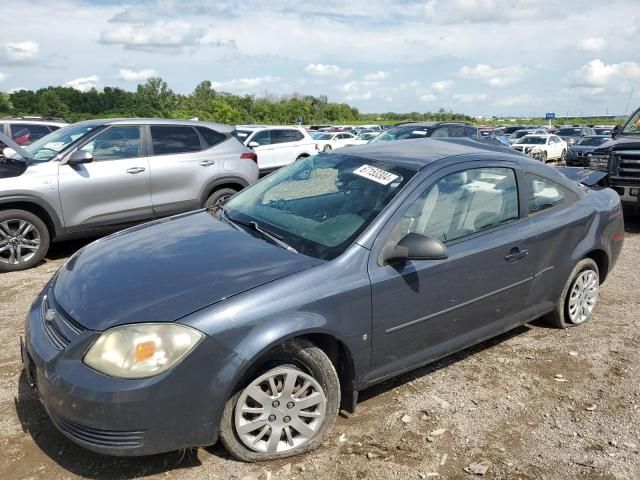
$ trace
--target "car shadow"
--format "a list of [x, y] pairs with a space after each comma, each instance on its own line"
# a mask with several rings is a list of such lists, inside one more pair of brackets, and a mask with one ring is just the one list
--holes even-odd
[[189, 449], [151, 456], [139, 457], [111, 457], [91, 452], [73, 443], [58, 431], [49, 418], [34, 390], [29, 384], [24, 370], [19, 377], [18, 394], [14, 401], [17, 415], [24, 432], [30, 434], [37, 447], [47, 456], [61, 467], [70, 472], [83, 478], [97, 479], [114, 478], [137, 478], [177, 470], [182, 470], [200, 466], [202, 463], [198, 457], [196, 449]]
[[80, 249], [93, 241], [99, 237], [92, 237], [90, 238], [86, 238], [74, 240], [64, 241], [57, 243], [52, 243], [46, 255], [47, 260], [59, 260], [70, 256]]
[[531, 330], [530, 325], [522, 325], [491, 339], [442, 358], [434, 362], [410, 371], [380, 383], [360, 392], [358, 402], [360, 403], [373, 398], [417, 379], [428, 376], [437, 371], [450, 366], [478, 353], [489, 349], [514, 337], [524, 334]]
[[640, 233], [640, 215], [634, 211], [625, 211], [624, 214], [625, 228], [625, 232], [628, 233], [635, 234]]

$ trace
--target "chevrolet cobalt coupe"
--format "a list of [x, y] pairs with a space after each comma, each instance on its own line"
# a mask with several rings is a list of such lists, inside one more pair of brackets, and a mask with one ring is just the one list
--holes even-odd
[[609, 189], [592, 189], [574, 182], [554, 169], [510, 151], [468, 139], [419, 139], [360, 146], [307, 158], [279, 170], [231, 198], [225, 205], [159, 220], [100, 239], [74, 254], [45, 286], [28, 313], [23, 354], [27, 373], [55, 426], [71, 440], [93, 451], [114, 455], [144, 455], [213, 443], [220, 439], [231, 455], [246, 462], [280, 458], [318, 448], [341, 408], [354, 411], [359, 390], [543, 316], [557, 327], [582, 325], [592, 315], [600, 286], [616, 263], [622, 246], [623, 220], [618, 194]]

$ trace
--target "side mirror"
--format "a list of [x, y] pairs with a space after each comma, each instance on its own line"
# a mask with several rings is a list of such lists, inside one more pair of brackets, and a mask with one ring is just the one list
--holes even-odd
[[253, 148], [258, 147], [261, 145], [258, 142], [254, 141], [253, 141], [248, 144], [248, 147]]
[[439, 260], [448, 258], [448, 252], [446, 246], [441, 242], [434, 238], [416, 233], [410, 233], [405, 236], [394, 246], [388, 245], [382, 251], [380, 260], [383, 265], [392, 263], [403, 262], [409, 260]]
[[66, 163], [66, 164], [71, 166], [80, 164], [91, 163], [93, 159], [92, 153], [87, 151], [81, 150], [77, 150], [72, 153]]
[[615, 139], [620, 133], [622, 129], [622, 125], [618, 124], [614, 126], [612, 130], [612, 138], [614, 138]]

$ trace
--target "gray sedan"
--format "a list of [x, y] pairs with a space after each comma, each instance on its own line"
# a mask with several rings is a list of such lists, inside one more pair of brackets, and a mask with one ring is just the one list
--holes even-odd
[[574, 182], [556, 170], [511, 151], [468, 139], [420, 139], [367, 145], [301, 160], [276, 172], [233, 197], [227, 204], [154, 222], [99, 240], [83, 249], [65, 263], [34, 301], [28, 316], [23, 356], [28, 374], [55, 425], [69, 439], [89, 449], [111, 455], [141, 455], [221, 442], [234, 457], [246, 461], [278, 459], [320, 447], [341, 408], [354, 411], [360, 390], [541, 317], [560, 329], [579, 325], [591, 318], [600, 286], [612, 270], [621, 251], [624, 226], [619, 196], [610, 189], [592, 189]]

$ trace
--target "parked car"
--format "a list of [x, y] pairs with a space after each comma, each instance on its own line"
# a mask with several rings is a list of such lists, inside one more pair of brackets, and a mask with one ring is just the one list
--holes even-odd
[[368, 143], [379, 134], [379, 132], [375, 132], [371, 131], [373, 132], [367, 132], [361, 133], [356, 137], [348, 142], [348, 146], [355, 145], [360, 145]]
[[19, 145], [27, 145], [62, 127], [69, 125], [61, 119], [52, 119], [48, 117], [12, 117], [0, 119], [0, 132], [12, 139]]
[[584, 126], [575, 126], [573, 127], [566, 127], [558, 129], [555, 133], [557, 135], [565, 141], [566, 141], [568, 145], [572, 145], [578, 141], [582, 138], [586, 136], [594, 136], [597, 134], [593, 128]]
[[242, 125], [236, 127], [234, 134], [246, 145], [256, 152], [258, 159], [258, 164], [261, 174], [269, 173], [283, 166], [303, 158], [317, 154], [318, 147], [316, 143], [306, 130], [300, 127], [282, 126], [254, 126]]
[[22, 352], [26, 371], [55, 426], [72, 441], [88, 449], [111, 455], [144, 455], [221, 442], [232, 456], [245, 462], [278, 459], [315, 449], [323, 443], [341, 407], [353, 413], [360, 390], [541, 317], [561, 329], [589, 321], [597, 301], [599, 288], [616, 264], [623, 243], [624, 227], [619, 198], [611, 189], [588, 190], [554, 169], [509, 150], [468, 139], [423, 139], [363, 145], [310, 157], [280, 169], [213, 210], [195, 212], [140, 226], [92, 243], [75, 254], [44, 287], [29, 309]]
[[611, 137], [612, 133], [614, 127], [604, 126], [595, 126], [594, 129], [596, 135], [602, 136], [606, 136]]
[[587, 136], [582, 138], [576, 143], [568, 147], [566, 162], [567, 166], [574, 166], [589, 167], [589, 163], [588, 154], [611, 139], [611, 137], [604, 135], [600, 135], [596, 136]]
[[319, 150], [325, 152], [335, 149], [344, 147], [355, 141], [355, 136], [349, 133], [336, 133], [333, 132], [329, 133], [314, 134], [313, 138]]
[[629, 117], [623, 126], [617, 126], [613, 131], [613, 136], [611, 140], [603, 144], [588, 155], [590, 168], [607, 172], [610, 185], [620, 195], [622, 204], [640, 213], [640, 108]]
[[370, 143], [399, 140], [430, 137], [439, 138], [456, 138], [465, 137], [478, 138], [478, 128], [459, 122], [441, 122], [437, 123], [431, 122], [406, 122], [397, 124], [387, 130], [382, 131], [379, 135], [371, 140]]
[[232, 127], [205, 122], [151, 119], [105, 119], [76, 123], [60, 129], [23, 148], [4, 135], [3, 141], [11, 147], [8, 157], [0, 162], [0, 272], [23, 270], [38, 264], [47, 252], [50, 241], [61, 241], [72, 237], [93, 236], [134, 224], [212, 205], [256, 181], [258, 177], [256, 155], [231, 135]]
[[549, 134], [531, 134], [523, 137], [517, 141], [517, 143], [511, 145], [512, 148], [543, 162], [551, 160], [559, 160], [562, 164], [566, 158], [568, 147], [567, 143], [555, 135]]
[[525, 127], [522, 125], [510, 125], [512, 126], [508, 126], [504, 127], [504, 131], [505, 135], [511, 135], [517, 131], [522, 129]]
[[508, 137], [509, 141], [512, 145], [518, 143], [524, 136], [529, 135], [544, 135], [548, 133], [545, 129], [535, 128], [531, 128], [529, 129], [520, 129], [513, 133]]

